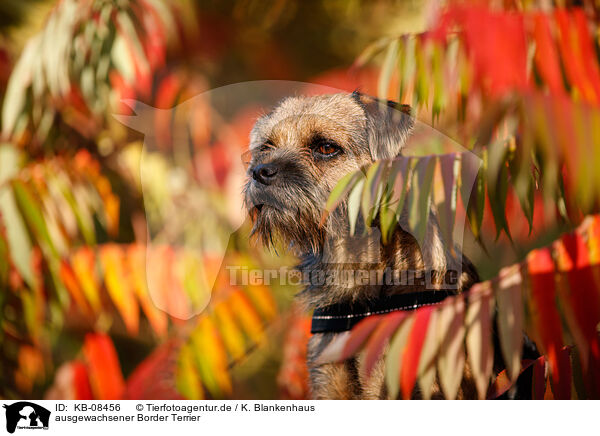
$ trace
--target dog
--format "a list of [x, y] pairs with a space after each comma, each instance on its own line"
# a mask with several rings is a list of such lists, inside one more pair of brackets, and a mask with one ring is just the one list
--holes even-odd
[[[258, 119], [250, 134], [248, 179], [244, 189], [244, 201], [253, 221], [252, 234], [270, 248], [282, 242], [300, 259], [298, 269], [304, 277], [312, 278], [321, 274], [337, 280], [309, 280], [299, 297], [309, 308], [326, 314], [345, 309], [370, 313], [377, 304], [434, 290], [448, 271], [458, 272], [453, 289], [435, 295], [456, 294], [468, 289], [479, 280], [476, 270], [465, 256], [457, 255], [445, 245], [434, 216], [430, 219], [424, 241], [420, 244], [406, 228], [406, 213], [399, 216], [399, 224], [387, 244], [381, 244], [377, 216], [371, 228], [359, 228], [351, 235], [347, 211], [347, 201], [342, 202], [323, 222], [323, 209], [332, 190], [343, 176], [381, 159], [389, 159], [400, 156], [414, 125], [409, 107], [356, 92], [304, 97], [290, 97], [283, 100], [270, 112]], [[383, 399], [389, 397], [384, 380], [384, 364], [381, 358], [368, 379], [361, 370], [363, 363], [360, 355], [339, 363], [319, 364], [319, 355], [341, 329], [336, 328], [315, 331], [309, 342], [307, 357], [312, 399]], [[384, 278], [392, 271], [432, 271], [432, 281], [416, 280], [399, 285], [387, 280], [366, 283], [339, 279], [346, 273], [358, 270], [372, 272]], [[475, 386], [467, 367], [458, 398], [477, 398]], [[438, 386], [433, 396], [443, 398]], [[414, 398], [422, 397], [415, 387]], [[320, 316], [323, 321], [337, 316]], [[352, 313], [343, 320], [355, 319]], [[346, 323], [345, 331], [352, 324]]]

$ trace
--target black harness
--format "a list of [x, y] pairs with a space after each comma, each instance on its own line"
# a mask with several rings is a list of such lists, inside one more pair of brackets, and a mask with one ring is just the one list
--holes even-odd
[[351, 329], [360, 321], [368, 316], [388, 313], [400, 310], [413, 310], [420, 307], [438, 304], [442, 302], [445, 298], [456, 293], [442, 290], [435, 290], [393, 295], [359, 303], [339, 303], [315, 309], [312, 319], [311, 333], [335, 333], [347, 331]]

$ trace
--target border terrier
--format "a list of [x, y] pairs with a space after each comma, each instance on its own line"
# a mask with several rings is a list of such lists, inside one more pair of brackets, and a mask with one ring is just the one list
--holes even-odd
[[[252, 234], [269, 247], [281, 242], [296, 254], [300, 260], [298, 267], [303, 277], [310, 277], [299, 297], [309, 308], [327, 316], [313, 316], [313, 334], [309, 342], [307, 357], [311, 394], [314, 399], [388, 399], [384, 378], [383, 358], [378, 362], [368, 379], [363, 373], [361, 354], [340, 363], [319, 364], [319, 356], [335, 335], [350, 328], [361, 317], [355, 315], [376, 313], [377, 309], [390, 312], [389, 304], [423, 293], [437, 302], [450, 293], [458, 293], [467, 289], [479, 279], [474, 267], [464, 256], [453, 253], [445, 245], [434, 215], [429, 221], [424, 241], [420, 244], [406, 229], [406, 212], [398, 216], [399, 224], [387, 244], [382, 244], [377, 227], [377, 216], [370, 229], [358, 228], [351, 236], [346, 199], [322, 222], [323, 210], [330, 193], [341, 177], [377, 160], [393, 158], [400, 155], [414, 124], [408, 106], [386, 102], [356, 92], [308, 97], [290, 97], [282, 101], [269, 113], [258, 119], [250, 135], [251, 160], [248, 169], [248, 180], [244, 188], [244, 201], [253, 221]], [[433, 281], [409, 280], [400, 284], [388, 278], [390, 271], [421, 272], [426, 270], [435, 272]], [[449, 271], [459, 272], [453, 289], [434, 293], [440, 277]], [[458, 398], [476, 398], [475, 387], [467, 367]], [[384, 280], [358, 281], [348, 279], [353, 271], [373, 272]], [[326, 328], [315, 330], [315, 324], [322, 321]], [[327, 280], [312, 280], [320, 274], [326, 276]], [[344, 325], [327, 323], [337, 318]], [[418, 387], [412, 396], [419, 399]], [[437, 396], [443, 397], [437, 386]]]

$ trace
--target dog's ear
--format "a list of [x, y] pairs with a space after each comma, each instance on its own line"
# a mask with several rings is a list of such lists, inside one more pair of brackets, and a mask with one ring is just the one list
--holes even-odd
[[400, 154], [413, 127], [414, 121], [410, 114], [410, 106], [397, 103], [390, 101], [383, 101], [370, 96], [365, 95], [356, 91], [352, 93], [353, 98], [362, 106], [366, 116], [367, 126], [367, 138], [372, 159], [375, 160], [393, 158]]

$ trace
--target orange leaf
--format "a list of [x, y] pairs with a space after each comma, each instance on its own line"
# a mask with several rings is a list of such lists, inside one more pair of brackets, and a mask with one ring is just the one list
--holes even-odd
[[95, 313], [98, 313], [101, 307], [99, 286], [98, 285], [98, 279], [95, 270], [95, 255], [91, 248], [84, 245], [71, 256], [71, 264], [74, 272], [88, 301]]
[[71, 296], [82, 314], [89, 318], [93, 318], [93, 313], [88, 303], [70, 266], [66, 260], [62, 260], [60, 264], [60, 272], [59, 272], [61, 280], [71, 295]]
[[146, 246], [139, 244], [130, 244], [127, 249], [127, 258], [131, 281], [132, 286], [143, 310], [147, 318], [155, 333], [160, 337], [166, 336], [168, 325], [168, 320], [166, 314], [156, 306], [150, 297], [147, 286], [146, 277]]
[[169, 314], [172, 318], [181, 320], [188, 319], [192, 316], [189, 300], [186, 295], [182, 284], [181, 275], [177, 275], [177, 256], [172, 247], [164, 245], [159, 246], [148, 246], [146, 270], [148, 275], [147, 282], [149, 293], [153, 302], [157, 308]]

